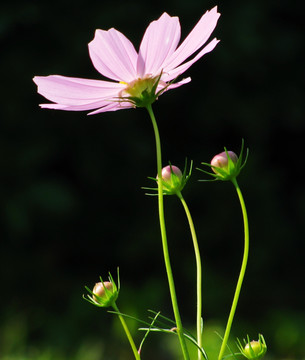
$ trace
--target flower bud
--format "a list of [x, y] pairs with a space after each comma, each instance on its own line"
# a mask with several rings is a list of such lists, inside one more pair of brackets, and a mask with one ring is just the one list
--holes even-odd
[[267, 350], [267, 346], [262, 343], [258, 341], [252, 341], [244, 346], [244, 354], [247, 358], [248, 359], [255, 359], [255, 360], [259, 359], [263, 357]]
[[119, 268], [118, 270], [117, 279], [118, 287], [116, 284], [110, 272], [109, 273], [108, 281], [103, 281], [102, 277], [100, 277], [100, 282], [96, 283], [92, 290], [86, 286], [85, 287], [89, 294], [83, 296], [84, 299], [90, 303], [98, 307], [109, 307], [115, 305], [115, 301], [117, 300], [119, 293], [120, 289]]
[[[202, 164], [211, 168], [212, 168], [213, 172], [208, 172], [202, 169], [197, 169], [203, 172], [212, 176], [216, 180], [220, 180], [225, 181], [229, 180], [234, 182], [236, 178], [245, 165], [247, 161], [248, 155], [248, 150], [247, 148], [245, 159], [243, 160], [244, 141], [243, 140], [239, 157], [232, 151], [228, 151], [224, 148], [226, 150], [213, 157], [210, 163], [201, 162]], [[202, 181], [208, 181], [207, 179]]]
[[[176, 194], [176, 193], [181, 191], [185, 184], [181, 170], [177, 167], [173, 165], [168, 165], [162, 169], [162, 177], [161, 181], [163, 186], [164, 193], [169, 195], [172, 194]], [[157, 174], [157, 178], [158, 180], [158, 176]]]
[[109, 281], [104, 281], [106, 282], [100, 282], [96, 283], [94, 287], [92, 293], [93, 297], [92, 295], [93, 300], [101, 306], [103, 307], [107, 307], [112, 306], [112, 305], [116, 300], [118, 296], [118, 292], [116, 287], [113, 283]]
[[[158, 185], [162, 188], [163, 195], [177, 195], [180, 199], [181, 195], [182, 197], [181, 192], [185, 186], [191, 175], [193, 162], [191, 161], [188, 173], [187, 172], [187, 159], [185, 165], [183, 172], [176, 166], [172, 165], [165, 166], [161, 171], [161, 179], [159, 179], [159, 176], [153, 177], [148, 178], [154, 181], [157, 181]], [[143, 187], [143, 189], [152, 190], [158, 193], [159, 191], [159, 186], [156, 188]], [[155, 194], [151, 194], [147, 193], [147, 195], [157, 195]]]
[[181, 170], [177, 167], [173, 165], [168, 165], [162, 169], [162, 178], [165, 182], [170, 184], [173, 183], [174, 179], [175, 179], [179, 181], [182, 179], [182, 174]]
[[225, 151], [215, 156], [214, 157], [211, 161], [212, 168], [215, 173], [218, 173], [216, 168], [220, 168], [225, 170], [226, 171], [228, 170], [229, 162], [227, 154], [228, 153], [229, 156], [234, 164], [236, 164], [238, 160], [238, 159], [237, 155], [233, 152], [232, 151], [228, 151], [227, 153]]
[[263, 335], [259, 334], [259, 340], [257, 341], [254, 340], [250, 342], [249, 337], [246, 338], [248, 338], [248, 342], [247, 343], [245, 339], [243, 340], [245, 345], [244, 348], [239, 340], [239, 338], [237, 344], [240, 351], [243, 356], [250, 360], [257, 360], [262, 358], [265, 354], [267, 350], [267, 346], [265, 341]]
[[211, 161], [211, 166], [214, 173], [222, 180], [231, 180], [232, 178], [237, 176], [240, 170], [239, 166], [238, 157], [233, 151], [225, 151], [213, 157]]
[[93, 291], [93, 298], [97, 301], [96, 295], [100, 297], [105, 297], [106, 295], [106, 290], [104, 289], [108, 289], [112, 294], [113, 292], [113, 285], [111, 282], [107, 281], [103, 283], [101, 282], [96, 283], [94, 287], [92, 293]]

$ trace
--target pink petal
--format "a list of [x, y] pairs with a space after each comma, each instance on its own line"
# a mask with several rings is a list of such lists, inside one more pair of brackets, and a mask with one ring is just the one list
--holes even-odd
[[190, 82], [191, 80], [191, 78], [189, 77], [187, 78], [186, 78], [176, 83], [174, 83], [168, 86], [167, 90], [169, 90], [177, 88], [181, 86]]
[[93, 115], [104, 112], [115, 111], [127, 109], [134, 108], [134, 106], [128, 103], [119, 103], [115, 102], [115, 103], [108, 104], [108, 105], [96, 110], [92, 112], [88, 113], [88, 115]]
[[70, 105], [52, 104], [40, 104], [40, 107], [43, 108], [59, 110], [70, 111], [80, 111], [98, 109], [94, 111], [87, 114], [90, 115], [97, 114], [99, 113], [111, 111], [115, 111], [124, 109], [133, 108], [134, 106], [129, 103], [119, 103], [118, 101], [112, 100], [114, 101], [102, 101], [84, 105], [78, 105], [80, 106], [75, 105], [69, 106]]
[[220, 40], [214, 39], [206, 46], [191, 60], [181, 65], [174, 69], [169, 71], [165, 71], [163, 77], [162, 75], [162, 80], [167, 82], [172, 80], [174, 79], [183, 73], [193, 64], [197, 61], [204, 55], [209, 52], [213, 50], [219, 41]]
[[89, 103], [82, 105], [73, 105], [53, 104], [40, 104], [41, 109], [42, 108], [59, 110], [72, 111], [81, 111], [97, 109], [98, 108], [109, 105], [109, 104], [113, 104], [113, 102], [107, 101], [99, 101], [97, 102]]
[[94, 39], [89, 44], [89, 51], [92, 62], [94, 66], [100, 73], [106, 77], [119, 81], [129, 82], [135, 79], [137, 74], [136, 73], [137, 53], [132, 43], [120, 32], [112, 28], [108, 31], [100, 30], [96, 30]]
[[204, 14], [196, 25], [187, 37], [181, 44], [178, 48], [172, 55], [164, 64], [164, 72], [168, 72], [178, 66], [195, 52], [203, 46], [210, 36], [215, 27], [216, 27], [217, 21], [220, 15], [217, 11], [217, 7], [214, 7], [212, 10], [208, 11]]
[[190, 82], [191, 80], [191, 78], [189, 77], [187, 78], [181, 80], [181, 81], [168, 85], [164, 82], [163, 81], [158, 84], [157, 89], [157, 93], [162, 90], [164, 91], [160, 94], [162, 95], [165, 92], [169, 90], [177, 88], [181, 86]]
[[[49, 100], [54, 102], [64, 107], [69, 107], [74, 106], [76, 111], [78, 106], [83, 106], [81, 110], [85, 110], [99, 107], [102, 101], [102, 105], [115, 97], [117, 97], [120, 91], [125, 88], [124, 84], [115, 83], [106, 81], [82, 79], [55, 75], [54, 76], [40, 77], [36, 77], [32, 80], [38, 85], [38, 93], [42, 95]], [[48, 104], [49, 108], [53, 104]], [[52, 108], [60, 108], [58, 107], [52, 106]], [[92, 105], [96, 103], [96, 106]]]
[[141, 43], [138, 57], [137, 68], [138, 76], [142, 77], [147, 74], [154, 75], [159, 75], [162, 69], [164, 63], [174, 52], [180, 39], [181, 31], [178, 17], [171, 17], [166, 13], [164, 13], [158, 20], [151, 22], [146, 30]]

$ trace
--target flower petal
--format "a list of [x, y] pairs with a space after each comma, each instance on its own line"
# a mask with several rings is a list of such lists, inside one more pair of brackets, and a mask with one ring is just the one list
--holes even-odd
[[213, 50], [219, 41], [220, 40], [214, 39], [206, 46], [191, 60], [179, 66], [172, 70], [163, 73], [162, 80], [167, 82], [172, 80], [174, 79], [183, 73], [193, 64], [197, 61], [204, 55], [209, 52]]
[[40, 104], [40, 108], [51, 109], [59, 110], [72, 111], [80, 111], [91, 110], [106, 106], [114, 103], [110, 101], [99, 101], [97, 102], [89, 103], [82, 105], [73, 105], [53, 104]]
[[177, 17], [170, 17], [167, 13], [163, 13], [163, 15], [157, 20], [150, 23], [146, 30], [141, 43], [137, 63], [137, 72], [139, 77], [142, 77], [147, 74], [155, 76], [160, 74], [164, 63], [175, 51], [181, 36], [181, 32], [179, 20]]
[[212, 10], [208, 11], [204, 14], [196, 25], [190, 33], [177, 49], [172, 55], [164, 64], [164, 72], [168, 72], [178, 66], [195, 52], [203, 46], [210, 36], [215, 27], [216, 27], [217, 21], [220, 15], [217, 11], [217, 7], [214, 7]]
[[92, 62], [95, 68], [104, 76], [118, 81], [130, 82], [136, 78], [136, 73], [137, 53], [132, 43], [120, 32], [112, 28], [108, 31], [102, 30], [96, 30], [94, 39], [89, 44], [89, 51]]
[[184, 79], [183, 79], [180, 81], [176, 83], [174, 83], [168, 86], [167, 90], [169, 90], [177, 88], [181, 86], [190, 82], [191, 80], [191, 78], [189, 77]]
[[[61, 105], [70, 107], [73, 106], [86, 106], [81, 110], [92, 109], [92, 104], [108, 101], [118, 96], [119, 92], [125, 88], [124, 84], [115, 83], [106, 81], [96, 80], [92, 80], [60, 76], [58, 75], [51, 76], [43, 77], [36, 76], [33, 80], [38, 86], [38, 93], [42, 95], [49, 100]], [[95, 108], [100, 106], [98, 104]]]
[[127, 109], [134, 108], [134, 106], [129, 103], [122, 103], [114, 102], [116, 103], [112, 103], [105, 106], [92, 112], [88, 113], [88, 115], [94, 115], [99, 113], [111, 111], [115, 111]]

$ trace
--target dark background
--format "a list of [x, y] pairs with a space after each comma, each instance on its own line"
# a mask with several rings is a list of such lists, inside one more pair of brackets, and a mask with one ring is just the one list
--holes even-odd
[[[145, 196], [141, 186], [152, 186], [147, 177], [156, 175], [154, 137], [149, 118], [143, 109], [121, 111], [86, 117], [86, 113], [42, 110], [37, 105], [45, 101], [36, 91], [32, 76], [53, 74], [100, 79], [88, 56], [87, 43], [93, 39], [95, 29], [115, 27], [132, 40], [137, 48], [147, 25], [165, 11], [180, 18], [183, 39], [205, 11], [217, 4], [210, 1], [116, 1], [55, 1], [2, 2], [0, 16], [1, 61], [0, 198], [1, 216], [0, 259], [1, 281], [0, 314], [0, 358], [5, 359], [82, 359], [94, 360], [131, 359], [132, 355], [119, 325], [108, 313], [83, 301], [84, 285], [93, 286], [101, 274], [105, 279], [109, 270], [115, 277], [119, 265], [122, 286], [118, 304], [123, 312], [146, 319], [148, 309], [161, 310], [164, 315], [172, 316], [161, 250], [157, 211], [157, 199]], [[185, 158], [194, 160], [195, 167], [209, 160], [225, 146], [238, 153], [242, 137], [250, 151], [248, 163], [239, 178], [249, 211], [251, 244], [249, 264], [231, 336], [256, 338], [259, 332], [263, 333], [269, 347], [268, 359], [304, 360], [305, 323], [304, 296], [304, 216], [305, 210], [304, 161], [304, 33], [302, 27], [301, 2], [266, 0], [221, 1], [217, 5], [222, 15], [213, 35], [221, 40], [216, 49], [192, 66], [185, 75], [193, 77], [191, 83], [163, 95], [154, 106], [163, 144], [163, 161], [183, 167]], [[195, 169], [184, 193], [193, 215], [202, 254], [204, 279], [203, 294], [207, 348], [218, 347], [220, 342], [214, 330], [223, 333], [241, 261], [243, 237], [240, 208], [231, 183], [198, 183], [204, 176]], [[183, 321], [193, 331], [195, 311], [195, 274], [193, 250], [183, 210], [175, 196], [165, 200], [169, 243]], [[173, 359], [178, 357], [174, 338], [152, 334], [143, 350], [143, 359]], [[138, 324], [130, 322], [135, 335]], [[139, 344], [141, 334], [135, 337]]]

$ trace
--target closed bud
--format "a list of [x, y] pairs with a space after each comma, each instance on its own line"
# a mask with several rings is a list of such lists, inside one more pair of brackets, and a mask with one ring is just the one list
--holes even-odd
[[[161, 181], [163, 188], [163, 192], [167, 195], [171, 195], [180, 193], [184, 187], [189, 176], [185, 176], [177, 166], [171, 165], [167, 165], [169, 166], [164, 167], [161, 172], [162, 176]], [[158, 174], [156, 178], [159, 182], [158, 178]]]
[[[181, 170], [177, 167], [173, 165], [168, 165], [162, 169], [162, 182], [164, 190], [166, 190], [174, 193], [176, 190], [180, 190], [182, 177], [182, 173]], [[158, 180], [158, 175], [157, 178]]]
[[238, 160], [238, 158], [236, 154], [232, 151], [227, 151], [227, 153], [224, 151], [214, 157], [211, 161], [212, 168], [215, 173], [218, 173], [217, 168], [220, 168], [227, 172], [229, 172], [229, 162], [228, 155], [234, 164], [236, 164]]
[[233, 177], [237, 176], [239, 171], [238, 167], [236, 165], [238, 162], [238, 158], [236, 154], [234, 152], [230, 151], [225, 151], [213, 157], [211, 161], [211, 166], [214, 173], [218, 175], [222, 180], [229, 180]]
[[246, 345], [244, 349], [244, 356], [245, 354], [248, 359], [260, 359], [266, 352], [267, 348], [263, 344], [258, 341], [252, 341]]
[[162, 169], [162, 179], [167, 182], [172, 182], [172, 179], [173, 175], [179, 179], [180, 181], [182, 178], [182, 174], [181, 170], [177, 167], [173, 165], [168, 165]]
[[265, 354], [267, 350], [267, 346], [265, 341], [263, 335], [259, 334], [259, 339], [258, 341], [254, 340], [250, 342], [248, 336], [248, 341], [247, 343], [244, 339], [245, 346], [243, 348], [239, 340], [238, 341], [238, 346], [243, 356], [250, 360], [258, 360], [262, 358]]
[[96, 283], [94, 287], [92, 293], [93, 291], [93, 297], [97, 302], [97, 299], [95, 295], [102, 298], [107, 297], [105, 288], [106, 290], [107, 288], [112, 295], [113, 291], [113, 285], [111, 282], [107, 281], [103, 283], [101, 282]]
[[[162, 189], [163, 195], [176, 195], [181, 198], [181, 192], [185, 186], [191, 174], [192, 170], [192, 161], [188, 173], [187, 172], [187, 162], [186, 160], [185, 165], [183, 172], [176, 166], [170, 164], [161, 169], [161, 180], [158, 175], [154, 178], [149, 176], [149, 179], [153, 180], [162, 185]], [[152, 190], [158, 193], [158, 188], [153, 188], [143, 187], [143, 189]], [[156, 195], [154, 194], [146, 194], [149, 195]]]
[[[214, 179], [219, 180], [225, 181], [229, 180], [234, 181], [246, 163], [248, 155], [248, 150], [247, 150], [245, 159], [243, 162], [243, 151], [244, 143], [242, 140], [242, 145], [239, 157], [232, 151], [228, 151], [226, 150], [213, 157], [210, 163], [201, 162], [202, 164], [210, 167], [213, 171], [212, 173], [201, 169], [197, 169], [214, 177]], [[202, 180], [205, 181], [207, 180]]]
[[89, 289], [86, 285], [85, 287], [89, 294], [85, 296], [83, 295], [84, 299], [88, 301], [92, 304], [99, 307], [109, 307], [114, 305], [116, 300], [117, 300], [120, 288], [119, 273], [118, 274], [118, 287], [109, 272], [109, 281], [103, 281], [101, 277], [100, 278], [101, 281], [95, 284], [93, 290]]
[[94, 287], [92, 292], [94, 301], [100, 304], [101, 306], [106, 307], [112, 306], [112, 305], [116, 300], [118, 296], [118, 292], [117, 291], [116, 286], [114, 286], [112, 282], [108, 281], [104, 281], [106, 282], [100, 282], [96, 283]]

